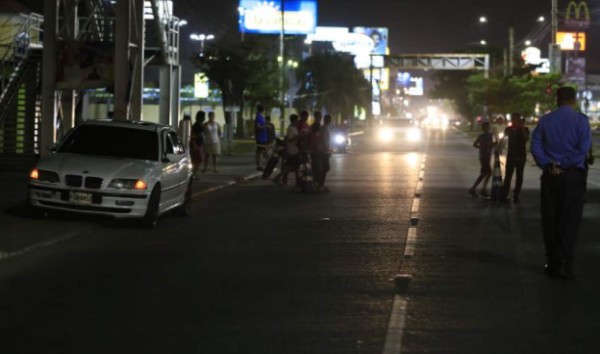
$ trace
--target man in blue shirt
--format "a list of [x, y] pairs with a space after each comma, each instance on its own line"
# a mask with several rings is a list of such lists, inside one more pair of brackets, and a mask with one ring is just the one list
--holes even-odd
[[257, 105], [257, 113], [254, 122], [255, 133], [256, 151], [256, 163], [258, 172], [263, 170], [262, 163], [262, 154], [265, 152], [268, 138], [267, 131], [266, 120], [264, 116], [264, 107], [261, 105]]
[[572, 266], [574, 249], [583, 210], [585, 187], [585, 159], [591, 145], [591, 133], [588, 117], [576, 111], [576, 91], [570, 87], [560, 87], [556, 92], [558, 109], [542, 117], [532, 135], [531, 144], [531, 151], [536, 163], [543, 171], [541, 179], [541, 194], [542, 228], [548, 262], [545, 267], [545, 271], [548, 276], [555, 278], [573, 278]]

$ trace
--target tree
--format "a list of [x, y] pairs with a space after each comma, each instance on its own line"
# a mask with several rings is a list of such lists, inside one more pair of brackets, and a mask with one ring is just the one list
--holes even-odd
[[356, 68], [352, 56], [342, 53], [326, 53], [310, 57], [302, 62], [297, 73], [298, 79], [301, 83], [294, 105], [297, 110], [310, 109], [323, 109], [335, 116], [344, 118], [353, 117], [355, 107], [369, 108], [371, 103], [371, 87], [361, 71]]
[[[555, 99], [553, 93], [560, 84], [560, 75], [534, 75], [527, 73], [528, 74], [506, 78], [500, 77], [495, 77], [487, 79], [480, 75], [473, 75], [467, 79], [467, 88], [470, 107], [476, 112], [484, 112], [486, 109], [491, 115], [518, 112], [525, 116], [532, 116], [540, 114], [550, 110], [555, 106]], [[548, 87], [551, 87], [550, 93], [546, 92]]]
[[[210, 46], [206, 47], [204, 52], [195, 56], [192, 60], [220, 90], [222, 94], [222, 102], [225, 113], [226, 124], [230, 124], [232, 119], [231, 112], [226, 112], [225, 107], [239, 107], [240, 113], [244, 111], [245, 97], [252, 104], [259, 102], [266, 106], [276, 103], [277, 83], [277, 64], [272, 55], [268, 55], [269, 44], [257, 37], [249, 37], [243, 42], [232, 42], [231, 38], [221, 41], [211, 42]], [[239, 113], [237, 123], [237, 136], [243, 136], [244, 123], [242, 114]]]

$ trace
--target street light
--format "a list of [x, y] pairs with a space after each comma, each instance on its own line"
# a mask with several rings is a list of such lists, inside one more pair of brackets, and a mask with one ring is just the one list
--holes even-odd
[[486, 46], [487, 45], [487, 41], [483, 39], [480, 41], [480, 43], [482, 46]]
[[527, 40], [524, 42], [526, 46], [531, 46], [532, 42], [531, 40]]
[[[505, 76], [512, 74], [513, 68], [514, 46], [514, 28], [511, 24], [508, 29], [509, 44], [508, 51], [508, 55], [506, 52], [504, 53], [505, 59], [504, 58], [505, 66]], [[482, 24], [487, 24], [489, 21], [486, 16], [480, 16], [479, 21]], [[494, 21], [503, 25], [505, 25], [498, 21]]]
[[545, 22], [546, 20], [544, 16], [539, 16], [537, 20], [536, 21], [536, 22], [541, 23]]
[[200, 53], [201, 57], [203, 55], [204, 47], [204, 42], [207, 41], [213, 40], [215, 38], [214, 35], [210, 34], [206, 35], [207, 34], [191, 34], [190, 37], [190, 39], [196, 41], [200, 41], [201, 45], [201, 49]]

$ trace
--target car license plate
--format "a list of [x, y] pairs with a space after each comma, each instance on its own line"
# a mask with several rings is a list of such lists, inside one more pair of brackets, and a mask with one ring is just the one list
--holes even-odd
[[79, 192], [70, 192], [69, 196], [69, 200], [71, 203], [85, 205], [91, 205], [92, 203], [92, 195], [91, 193]]

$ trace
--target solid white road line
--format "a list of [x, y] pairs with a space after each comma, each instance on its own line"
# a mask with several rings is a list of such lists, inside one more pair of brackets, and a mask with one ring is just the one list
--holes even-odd
[[407, 297], [400, 295], [395, 295], [393, 303], [393, 307], [388, 326], [383, 352], [383, 354], [397, 354], [401, 353], [402, 343], [402, 339], [404, 331], [407, 312]]
[[41, 248], [50, 247], [77, 237], [82, 234], [87, 232], [87, 230], [79, 230], [66, 235], [62, 237], [44, 242], [38, 243], [16, 251], [7, 253], [0, 252], [0, 260], [4, 260], [10, 258], [22, 255], [36, 250]]

